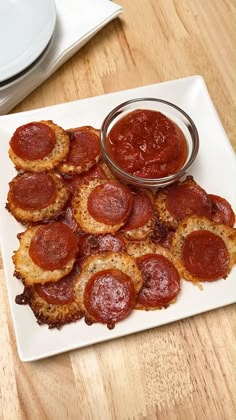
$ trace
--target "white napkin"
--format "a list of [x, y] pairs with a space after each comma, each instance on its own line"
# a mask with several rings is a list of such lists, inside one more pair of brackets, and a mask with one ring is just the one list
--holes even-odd
[[33, 69], [27, 73], [12, 85], [1, 89], [0, 92], [0, 114], [6, 114], [30, 93], [50, 76], [65, 62], [72, 56], [95, 34], [105, 25], [120, 14], [123, 10], [123, 8], [109, 0], [55, 0], [57, 12], [57, 21], [53, 41], [46, 55], [38, 65]]

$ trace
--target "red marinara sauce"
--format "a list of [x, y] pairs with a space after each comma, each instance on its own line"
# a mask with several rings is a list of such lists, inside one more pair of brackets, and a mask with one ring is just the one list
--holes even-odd
[[123, 170], [135, 176], [146, 178], [158, 178], [167, 176], [178, 172], [186, 161], [187, 153], [187, 144], [186, 139], [182, 131], [176, 123], [160, 112], [151, 110], [142, 109], [138, 109], [121, 118], [112, 128], [107, 138], [107, 148], [113, 161]]

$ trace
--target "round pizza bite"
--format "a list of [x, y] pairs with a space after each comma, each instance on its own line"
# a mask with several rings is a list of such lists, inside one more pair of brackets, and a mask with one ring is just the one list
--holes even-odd
[[17, 170], [21, 170], [33, 172], [44, 172], [53, 169], [62, 161], [66, 158], [69, 151], [69, 137], [65, 130], [58, 126], [52, 121], [41, 121], [39, 122], [32, 122], [18, 127], [14, 133], [10, 141], [9, 157], [13, 162]]
[[142, 240], [147, 238], [152, 231], [154, 224], [153, 194], [149, 191], [143, 190], [136, 190], [133, 195], [133, 203], [131, 212], [126, 223], [122, 228], [124, 232], [124, 236], [129, 240]]
[[28, 304], [31, 308], [39, 324], [47, 324], [51, 328], [59, 328], [66, 324], [77, 321], [79, 319], [83, 316], [78, 299], [74, 292], [75, 286], [79, 270], [75, 265], [71, 272], [66, 276], [55, 282], [50, 282], [43, 284], [39, 283], [34, 285], [25, 287], [24, 292], [16, 297], [16, 304]]
[[137, 295], [142, 286], [143, 280], [140, 272], [134, 259], [127, 254], [111, 252], [107, 252], [88, 257], [83, 264], [81, 273], [78, 278], [75, 289], [77, 295], [85, 315], [85, 320], [89, 325], [95, 322], [106, 324], [110, 330], [115, 327], [115, 323], [127, 317], [135, 306]]
[[180, 276], [175, 264], [175, 260], [170, 252], [166, 249], [147, 240], [139, 243], [135, 242], [127, 244], [127, 252], [136, 259], [136, 262], [142, 274], [143, 280], [143, 285], [138, 295], [136, 309], [154, 310], [168, 307], [170, 304], [175, 302], [180, 290]]
[[76, 190], [72, 198], [72, 205], [74, 216], [79, 225], [84, 232], [95, 234], [115, 233], [124, 225], [131, 211], [133, 202], [133, 196], [128, 187], [115, 180], [104, 181], [96, 179], [93, 179], [86, 183], [82, 184], [80, 188]]
[[99, 135], [99, 130], [88, 126], [68, 129], [67, 132], [70, 138], [70, 143], [69, 152], [65, 161], [66, 162], [61, 163], [58, 168], [61, 173], [68, 174], [79, 174], [83, 172], [87, 171], [99, 161], [101, 153], [100, 154]]
[[173, 238], [171, 250], [177, 261], [177, 266], [180, 272], [185, 279], [196, 283], [204, 281], [212, 281], [227, 277], [236, 261], [236, 230], [226, 225], [221, 224], [217, 224], [204, 217], [193, 216], [183, 220], [179, 225]]
[[76, 255], [78, 251], [78, 238], [68, 226], [61, 222], [51, 222], [47, 224], [30, 227], [18, 236], [20, 242], [20, 246], [13, 256], [13, 260], [15, 267], [15, 275], [22, 280], [25, 285], [32, 285], [36, 283], [44, 283], [57, 281], [66, 275], [72, 270]]
[[231, 227], [233, 227], [235, 223], [235, 215], [231, 206], [229, 202], [224, 198], [220, 196], [212, 194], [207, 195], [210, 199], [212, 203], [212, 221], [216, 223], [225, 224]]
[[205, 190], [198, 185], [194, 180], [192, 176], [187, 176], [187, 178], [183, 181], [159, 190], [157, 193], [155, 201], [155, 209], [160, 221], [170, 228], [176, 229], [179, 223], [185, 218], [193, 215], [200, 216], [204, 216], [211, 219], [212, 209], [212, 204]]
[[8, 200], [6, 207], [13, 215], [17, 220], [23, 223], [33, 223], [49, 219], [58, 215], [64, 208], [69, 198], [69, 193], [59, 175], [55, 173], [38, 173], [24, 172], [26, 173], [18, 174], [9, 184]]

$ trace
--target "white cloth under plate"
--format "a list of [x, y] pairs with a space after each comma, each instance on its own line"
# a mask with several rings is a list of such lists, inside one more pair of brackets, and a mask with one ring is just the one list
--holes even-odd
[[54, 37], [50, 48], [44, 59], [31, 71], [27, 73], [12, 85], [1, 89], [0, 92], [0, 114], [2, 115], [7, 113], [30, 93], [49, 77], [64, 63], [72, 56], [93, 36], [103, 27], [109, 22], [119, 15], [123, 11], [122, 7], [109, 0], [55, 0], [57, 12], [57, 20]]

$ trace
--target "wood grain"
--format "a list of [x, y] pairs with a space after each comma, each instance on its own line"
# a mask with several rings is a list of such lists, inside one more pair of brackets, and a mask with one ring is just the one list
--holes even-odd
[[[69, 420], [121, 420], [125, 419], [150, 420], [154, 419], [169, 420], [232, 420], [236, 418], [235, 344], [236, 326], [236, 313], [233, 305], [165, 326], [32, 363], [23, 364], [19, 361], [3, 275], [1, 269], [0, 284], [1, 315], [0, 320], [0, 419], [9, 420], [28, 419]], [[22, 102], [11, 112], [18, 112], [124, 89], [200, 74], [204, 77], [212, 99], [231, 143], [236, 151], [236, 134], [235, 130], [236, 102], [235, 96], [236, 88], [236, 3], [232, 0], [133, 0], [119, 0], [124, 9], [123, 16], [107, 25], [92, 40], [49, 79]]]

